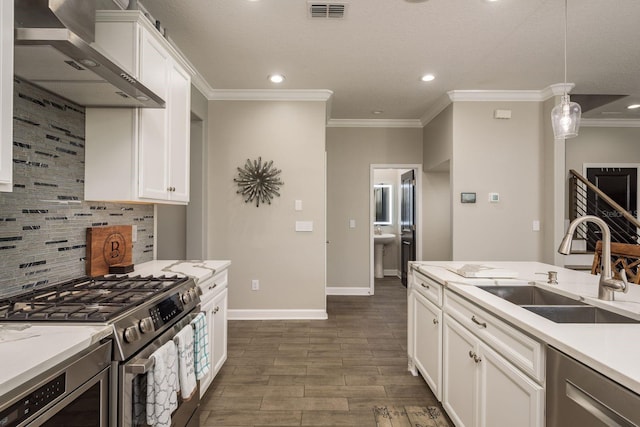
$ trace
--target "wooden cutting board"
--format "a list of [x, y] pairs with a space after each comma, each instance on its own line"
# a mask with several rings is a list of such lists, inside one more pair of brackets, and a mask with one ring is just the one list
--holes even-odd
[[126, 226], [88, 227], [86, 233], [86, 275], [93, 277], [109, 274], [109, 266], [118, 265], [127, 265], [132, 264], [132, 225]]

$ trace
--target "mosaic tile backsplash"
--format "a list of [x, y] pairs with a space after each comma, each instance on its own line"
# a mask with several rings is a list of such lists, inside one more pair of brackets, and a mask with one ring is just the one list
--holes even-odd
[[96, 202], [84, 202], [84, 148], [85, 114], [83, 108], [21, 80], [14, 79], [14, 135], [13, 150], [14, 186], [13, 193], [0, 193], [0, 297], [85, 275], [86, 228], [110, 225], [136, 225], [138, 238], [134, 243], [133, 262], [137, 264], [153, 259], [154, 205]]

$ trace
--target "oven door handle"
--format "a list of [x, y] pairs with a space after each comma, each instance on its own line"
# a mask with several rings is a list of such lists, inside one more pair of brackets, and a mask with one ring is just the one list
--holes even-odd
[[154, 364], [154, 358], [149, 358], [147, 359], [138, 359], [127, 364], [126, 363], [125, 369], [127, 373], [136, 374], [144, 374], [148, 372], [152, 368]]

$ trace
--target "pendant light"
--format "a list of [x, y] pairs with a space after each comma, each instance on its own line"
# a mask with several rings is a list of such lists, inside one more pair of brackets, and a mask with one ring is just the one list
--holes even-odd
[[570, 101], [570, 98], [567, 92], [567, 0], [565, 0], [564, 39], [564, 93], [559, 104], [554, 107], [551, 113], [551, 120], [555, 139], [566, 139], [576, 137], [579, 129], [581, 114], [581, 108], [579, 104]]

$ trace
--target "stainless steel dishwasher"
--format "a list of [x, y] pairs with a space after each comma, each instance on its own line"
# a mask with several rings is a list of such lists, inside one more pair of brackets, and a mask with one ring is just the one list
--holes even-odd
[[640, 426], [640, 396], [583, 364], [552, 347], [547, 347], [547, 366], [546, 427], [566, 427], [570, 426], [591, 427], [611, 426], [636, 427]]

